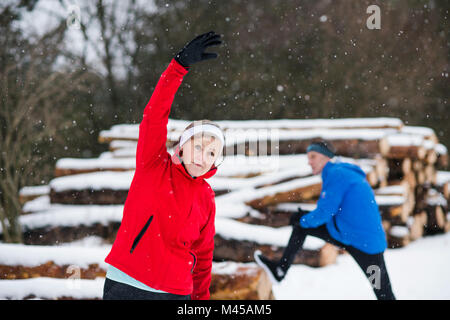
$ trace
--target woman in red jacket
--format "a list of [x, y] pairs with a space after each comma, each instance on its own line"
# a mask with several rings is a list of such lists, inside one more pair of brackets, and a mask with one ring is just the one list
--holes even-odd
[[185, 129], [172, 156], [166, 151], [167, 126], [170, 110], [176, 91], [193, 63], [217, 57], [217, 54], [204, 52], [207, 47], [220, 44], [220, 35], [210, 32], [195, 38], [178, 53], [161, 76], [152, 96], [144, 111], [143, 118], [139, 128], [139, 137], [136, 156], [136, 169], [124, 207], [122, 222], [111, 250], [105, 261], [110, 265], [107, 272], [103, 295], [103, 299], [147, 299], [151, 300], [172, 299], [209, 299], [209, 294], [215, 230], [214, 225], [215, 213], [214, 192], [205, 180], [214, 175], [217, 169], [215, 163], [223, 150], [224, 136], [219, 127], [212, 122], [203, 120], [193, 123]]

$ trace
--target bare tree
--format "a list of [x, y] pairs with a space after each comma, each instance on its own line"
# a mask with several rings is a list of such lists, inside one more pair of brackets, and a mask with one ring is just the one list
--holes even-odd
[[36, 41], [31, 41], [22, 39], [15, 44], [19, 47], [7, 45], [1, 48], [2, 64], [0, 70], [0, 204], [0, 218], [2, 229], [3, 239], [8, 242], [20, 242], [22, 234], [18, 220], [21, 210], [18, 194], [21, 187], [25, 186], [35, 171], [39, 171], [41, 165], [37, 156], [37, 147], [45, 137], [51, 136], [56, 133], [61, 120], [61, 105], [71, 93], [82, 88], [83, 72], [73, 72], [69, 70], [54, 70], [54, 63], [61, 51], [60, 45], [64, 36], [65, 28], [64, 21], [59, 26]]
[[[130, 112], [127, 107], [133, 106], [136, 99], [133, 88], [136, 82], [135, 78], [142, 61], [139, 61], [139, 54], [142, 48], [139, 44], [142, 33], [142, 18], [151, 10], [149, 4], [133, 0], [127, 1], [114, 0], [108, 1], [96, 0], [79, 2], [81, 15], [80, 24], [80, 30], [84, 43], [84, 49], [80, 58], [86, 68], [99, 70], [103, 75], [107, 96], [106, 96], [109, 114], [113, 114], [116, 120], [124, 121], [129, 120], [129, 115], [123, 115]], [[96, 59], [94, 63], [87, 61], [86, 57], [88, 50], [96, 55]], [[60, 5], [67, 10], [68, 8], [65, 1], [59, 0]]]

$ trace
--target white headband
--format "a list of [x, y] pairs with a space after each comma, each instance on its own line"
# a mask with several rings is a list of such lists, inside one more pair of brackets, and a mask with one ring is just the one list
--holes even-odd
[[203, 132], [211, 134], [215, 136], [221, 141], [223, 147], [224, 145], [224, 137], [223, 133], [220, 128], [217, 127], [213, 125], [207, 124], [203, 124], [205, 125], [198, 125], [190, 128], [182, 133], [179, 146], [181, 147], [185, 143], [193, 136], [199, 133]]

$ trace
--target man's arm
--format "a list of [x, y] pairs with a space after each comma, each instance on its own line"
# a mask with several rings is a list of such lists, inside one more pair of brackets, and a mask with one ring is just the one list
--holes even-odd
[[206, 49], [211, 46], [221, 44], [220, 37], [212, 31], [198, 36], [187, 44], [175, 57], [161, 76], [151, 98], [144, 111], [143, 118], [139, 130], [139, 137], [136, 158], [136, 169], [155, 163], [158, 160], [166, 159], [167, 152], [166, 147], [168, 118], [170, 113], [170, 109], [177, 91], [190, 66], [195, 63], [205, 60], [212, 59], [217, 57], [217, 53], [205, 53]]
[[335, 170], [328, 179], [322, 190], [316, 209], [301, 217], [300, 224], [303, 228], [315, 228], [330, 221], [334, 215], [338, 214], [340, 205], [346, 192], [348, 189], [348, 183], [342, 170]]

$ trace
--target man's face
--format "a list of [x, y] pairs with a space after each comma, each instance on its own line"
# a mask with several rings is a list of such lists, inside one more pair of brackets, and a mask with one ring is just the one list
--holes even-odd
[[204, 174], [210, 170], [214, 163], [220, 155], [222, 151], [222, 143], [216, 137], [208, 135], [202, 135], [201, 133], [194, 136], [181, 147], [182, 155], [181, 157], [186, 168], [191, 176], [198, 177]]
[[308, 161], [308, 163], [311, 167], [314, 175], [320, 174], [326, 164], [330, 159], [330, 158], [322, 154], [315, 151], [311, 151], [307, 153]]

